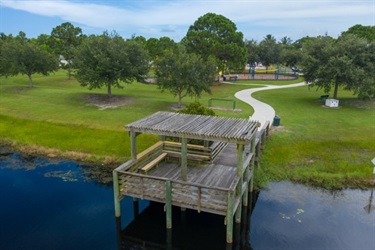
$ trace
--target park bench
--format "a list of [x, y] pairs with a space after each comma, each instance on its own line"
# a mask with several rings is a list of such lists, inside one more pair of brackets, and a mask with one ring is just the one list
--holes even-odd
[[328, 98], [330, 96], [328, 95], [321, 95], [320, 98], [320, 100], [323, 100]]
[[229, 79], [230, 81], [235, 80], [237, 80], [237, 77], [235, 76], [230, 76]]
[[141, 170], [143, 173], [147, 173], [147, 171], [151, 169], [155, 166], [159, 164], [167, 155], [167, 153], [163, 153], [156, 158], [141, 168]]

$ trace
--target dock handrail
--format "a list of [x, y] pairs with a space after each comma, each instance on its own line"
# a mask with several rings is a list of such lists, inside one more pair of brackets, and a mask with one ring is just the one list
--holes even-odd
[[186, 185], [203, 188], [215, 190], [228, 192], [229, 191], [235, 191], [237, 186], [240, 179], [240, 178], [236, 176], [232, 184], [229, 188], [208, 186], [196, 183], [194, 183], [186, 181], [174, 180], [166, 178], [154, 176], [146, 175], [138, 173], [132, 172], [128, 172], [121, 170], [114, 170], [122, 174], [138, 177], [141, 178], [151, 179], [161, 181], [170, 181], [173, 183], [177, 183], [182, 185]]

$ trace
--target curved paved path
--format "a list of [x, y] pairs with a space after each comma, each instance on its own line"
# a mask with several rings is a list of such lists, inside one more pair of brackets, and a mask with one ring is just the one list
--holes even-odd
[[254, 110], [254, 114], [249, 119], [260, 122], [261, 126], [260, 125], [259, 129], [263, 129], [266, 123], [266, 122], [270, 122], [270, 126], [272, 124], [275, 114], [275, 110], [269, 105], [265, 103], [259, 101], [252, 97], [251, 95], [256, 92], [261, 91], [273, 89], [286, 88], [296, 87], [308, 85], [304, 82], [299, 83], [284, 85], [265, 85], [265, 87], [246, 89], [235, 93], [235, 97], [244, 102], [252, 106]]

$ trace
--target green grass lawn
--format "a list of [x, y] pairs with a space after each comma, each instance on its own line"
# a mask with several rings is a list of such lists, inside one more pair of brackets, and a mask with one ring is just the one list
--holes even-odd
[[[66, 72], [62, 70], [47, 77], [37, 75], [33, 77], [34, 81], [34, 88], [28, 88], [28, 79], [24, 76], [0, 78], [0, 137], [3, 143], [16, 144], [20, 147], [30, 146], [31, 151], [48, 152], [51, 148], [66, 152], [78, 152], [87, 154], [89, 159], [100, 160], [110, 157], [122, 160], [128, 159], [130, 155], [130, 140], [123, 126], [158, 111], [173, 111], [178, 99], [168, 92], [162, 92], [155, 85], [135, 83], [131, 84], [125, 84], [123, 89], [113, 89], [113, 96], [125, 98], [126, 104], [115, 108], [101, 109], [91, 104], [88, 98], [94, 94], [99, 94], [105, 98], [106, 94], [106, 89], [89, 90], [80, 86], [76, 80], [67, 80]], [[209, 98], [234, 98], [234, 93], [241, 90], [243, 86], [216, 84], [212, 89], [212, 94], [203, 94], [199, 101], [207, 107]], [[221, 116], [246, 118], [253, 113], [252, 108], [237, 99], [236, 111], [231, 110], [231, 104], [225, 103], [213, 103], [222, 107], [214, 112]], [[154, 136], [142, 135], [138, 141], [138, 150], [144, 150], [158, 139]], [[187, 97], [183, 99], [183, 104], [187, 104], [197, 99]], [[34, 149], [36, 144], [40, 150]], [[65, 157], [67, 154], [61, 153]], [[56, 154], [53, 150], [52, 155]]]
[[324, 101], [318, 99], [323, 93], [307, 87], [273, 90], [255, 93], [254, 97], [269, 104], [274, 107], [276, 112], [280, 117], [281, 127], [273, 131], [271, 139], [267, 142], [261, 162], [262, 167], [257, 173], [256, 179], [273, 180], [283, 180], [287, 179], [302, 183], [333, 188], [337, 188], [345, 186], [358, 187], [363, 187], [371, 185], [373, 165], [371, 161], [375, 156], [375, 104], [373, 100], [366, 102], [360, 101], [347, 91], [339, 90], [340, 109], [323, 107]]
[[[167, 92], [160, 92], [156, 85], [135, 83], [127, 85], [122, 89], [113, 89], [113, 95], [122, 98], [125, 104], [115, 108], [101, 109], [91, 104], [89, 99], [95, 94], [105, 97], [106, 89], [91, 91], [83, 87], [75, 80], [67, 80], [67, 73], [61, 70], [47, 77], [37, 75], [33, 77], [34, 81], [34, 88], [28, 88], [28, 79], [24, 76], [0, 78], [0, 142], [11, 145], [25, 152], [43, 154], [52, 157], [59, 156], [92, 162], [103, 162], [109, 164], [116, 164], [130, 158], [130, 140], [123, 126], [157, 111], [173, 111], [178, 99]], [[259, 99], [272, 105], [281, 119], [282, 129], [274, 130], [271, 138], [267, 143], [261, 161], [262, 168], [256, 172], [257, 186], [264, 185], [267, 181], [289, 179], [294, 181], [329, 187], [360, 186], [364, 183], [368, 185], [372, 175], [372, 169], [370, 161], [375, 155], [374, 135], [375, 123], [374, 105], [357, 101], [349, 92], [339, 91], [341, 108], [335, 109], [323, 108], [319, 97], [324, 93], [303, 87], [259, 92], [254, 95]], [[204, 94], [197, 100], [207, 107], [209, 98], [222, 98], [235, 99], [233, 94], [240, 90], [270, 84], [292, 84], [303, 80], [293, 81], [239, 81], [240, 85], [215, 84], [212, 88], [212, 95]], [[212, 102], [221, 109], [214, 109], [217, 115], [226, 117], [247, 118], [253, 113], [252, 107], [236, 99], [236, 111], [231, 110], [231, 102]], [[138, 151], [144, 150], [158, 139], [153, 135], [141, 135], [137, 141]], [[183, 99], [183, 104], [187, 104], [197, 99], [188, 97]]]

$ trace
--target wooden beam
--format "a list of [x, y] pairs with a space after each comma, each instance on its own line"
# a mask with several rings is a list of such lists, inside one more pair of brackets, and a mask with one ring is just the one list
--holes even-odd
[[181, 170], [182, 180], [185, 181], [187, 180], [187, 138], [183, 137], [181, 139]]

